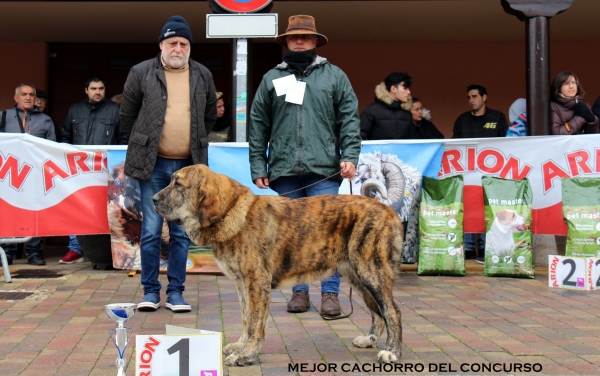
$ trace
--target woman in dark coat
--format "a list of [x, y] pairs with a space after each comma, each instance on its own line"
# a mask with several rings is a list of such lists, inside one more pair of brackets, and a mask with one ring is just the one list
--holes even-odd
[[415, 126], [415, 139], [443, 139], [444, 135], [440, 132], [430, 120], [431, 118], [430, 112], [427, 110], [424, 111], [422, 104], [418, 98], [412, 97], [412, 105], [410, 110], [412, 115], [413, 122]]
[[552, 134], [557, 135], [567, 135], [599, 133], [598, 118], [593, 114], [589, 105], [583, 102], [583, 98], [585, 93], [576, 75], [570, 72], [561, 72], [556, 76], [551, 85]]

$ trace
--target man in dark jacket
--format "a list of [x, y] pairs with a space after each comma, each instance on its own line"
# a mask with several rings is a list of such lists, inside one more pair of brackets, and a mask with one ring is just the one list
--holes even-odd
[[[251, 110], [251, 121], [249, 133], [250, 162], [252, 179], [259, 188], [271, 188], [278, 193], [290, 198], [295, 198], [338, 193], [341, 179], [354, 177], [361, 146], [357, 99], [348, 79], [343, 71], [316, 54], [316, 47], [327, 44], [327, 38], [316, 31], [314, 17], [301, 15], [290, 17], [287, 32], [276, 37], [275, 41], [286, 48], [283, 62], [265, 74], [254, 98]], [[340, 279], [339, 273], [321, 281], [322, 302], [320, 314], [330, 316], [340, 315], [341, 311], [338, 298]], [[287, 305], [288, 312], [306, 312], [310, 306], [307, 284], [293, 286], [292, 298]], [[288, 80], [287, 95], [274, 87], [280, 79]], [[288, 94], [297, 90], [301, 95], [293, 99], [288, 98]], [[267, 157], [267, 147], [270, 151]]]
[[[172, 173], [191, 164], [208, 164], [208, 135], [216, 121], [216, 92], [212, 75], [207, 68], [189, 58], [192, 41], [192, 33], [186, 20], [180, 16], [172, 16], [165, 24], [158, 39], [161, 52], [156, 58], [145, 61], [132, 67], [125, 84], [120, 112], [121, 123], [126, 131], [131, 133], [125, 163], [125, 174], [138, 180], [140, 184], [143, 221], [140, 247], [142, 271], [141, 280], [144, 290], [144, 299], [137, 305], [139, 311], [155, 311], [160, 304], [159, 260], [163, 219], [155, 212], [152, 197], [169, 184]], [[183, 297], [187, 257], [190, 241], [183, 226], [169, 221], [169, 242], [168, 279], [166, 307], [174, 312], [188, 312], [192, 309]]]
[[[468, 100], [471, 110], [460, 115], [457, 119], [454, 125], [453, 134], [452, 138], [474, 138], [505, 137], [508, 129], [508, 124], [505, 115], [501, 112], [486, 107], [487, 95], [487, 90], [482, 85], [471, 85], [467, 87]], [[464, 242], [465, 258], [474, 259], [477, 247], [480, 253], [484, 252], [485, 246], [485, 233], [478, 234], [478, 247], [476, 243], [476, 238], [477, 234], [469, 233], [464, 233]], [[483, 254], [476, 258], [476, 262], [484, 263], [484, 259]]]
[[85, 91], [87, 98], [71, 106], [64, 121], [59, 137], [59, 142], [63, 142], [75, 145], [127, 145], [129, 136], [128, 132], [125, 131], [121, 125], [119, 117], [119, 106], [115, 103], [105, 99], [105, 85], [103, 79], [97, 76], [93, 76], [86, 81], [85, 86]]
[[[0, 132], [13, 133], [27, 133], [34, 136], [54, 141], [56, 140], [55, 134], [54, 125], [50, 117], [39, 110], [34, 104], [36, 97], [36, 91], [33, 85], [24, 83], [17, 86], [14, 97], [16, 104], [15, 106], [2, 112], [0, 116]], [[28, 264], [39, 266], [46, 265], [41, 246], [41, 237], [34, 237], [24, 244], [24, 246], [28, 260]], [[11, 265], [16, 255], [17, 248], [17, 244], [7, 244], [3, 246], [6, 253], [7, 259], [7, 263]]]
[[412, 139], [417, 138], [410, 111], [412, 103], [409, 89], [412, 82], [411, 78], [408, 74], [401, 72], [393, 72], [386, 77], [385, 81], [376, 86], [375, 91], [375, 102], [371, 104], [361, 113], [360, 118], [361, 138], [367, 140], [406, 139]]
[[[87, 98], [71, 106], [64, 121], [59, 136], [59, 141], [75, 145], [127, 145], [129, 134], [122, 128], [119, 118], [119, 106], [113, 102], [105, 100], [105, 88], [104, 79], [94, 75], [85, 82], [85, 91]], [[68, 246], [69, 250], [59, 262], [63, 264], [83, 262], [83, 254], [76, 236], [71, 234]]]
[[486, 105], [487, 97], [487, 90], [482, 85], [471, 85], [467, 87], [468, 100], [471, 110], [460, 115], [457, 119], [454, 125], [453, 134], [452, 138], [476, 138], [499, 137], [505, 137], [508, 129], [508, 124], [505, 116], [502, 112], [488, 108]]

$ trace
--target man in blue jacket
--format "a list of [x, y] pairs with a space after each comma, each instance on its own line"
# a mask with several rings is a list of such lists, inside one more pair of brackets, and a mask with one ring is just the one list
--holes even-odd
[[[276, 42], [285, 47], [284, 61], [265, 74], [252, 104], [249, 137], [250, 159], [252, 179], [259, 188], [271, 188], [278, 193], [287, 197], [296, 198], [328, 194], [337, 194], [342, 178], [354, 178], [361, 145], [357, 98], [345, 73], [322, 57], [317, 55], [315, 48], [328, 42], [324, 35], [317, 33], [313, 16], [290, 16], [287, 32], [276, 37]], [[337, 274], [321, 281], [321, 315], [336, 316], [341, 312], [338, 297], [341, 277]], [[308, 285], [294, 285], [292, 298], [287, 305], [288, 312], [306, 312], [310, 306]], [[284, 84], [287, 94], [282, 94], [281, 87], [274, 88], [281, 78], [289, 84]]]

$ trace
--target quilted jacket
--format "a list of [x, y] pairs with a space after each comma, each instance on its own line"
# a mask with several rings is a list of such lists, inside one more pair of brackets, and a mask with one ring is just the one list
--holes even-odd
[[[125, 164], [125, 173], [129, 176], [139, 180], [146, 181], [150, 179], [155, 164], [166, 111], [167, 97], [166, 79], [159, 55], [155, 58], [145, 61], [131, 68], [123, 90], [123, 100], [121, 105], [120, 114], [121, 123], [125, 131], [130, 132], [130, 136]], [[216, 122], [216, 92], [211, 72], [201, 64], [190, 59], [191, 144], [191, 153], [194, 164], [208, 164], [208, 134]]]

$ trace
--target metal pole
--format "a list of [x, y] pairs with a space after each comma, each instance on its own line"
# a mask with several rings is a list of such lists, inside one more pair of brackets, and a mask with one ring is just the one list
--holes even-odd
[[247, 88], [248, 84], [247, 80], [248, 74], [248, 40], [244, 38], [233, 39], [233, 65], [234, 69], [233, 74], [233, 91], [235, 100], [234, 113], [235, 124], [234, 137], [235, 142], [247, 142], [247, 115], [248, 101]]
[[526, 37], [527, 75], [526, 79], [527, 93], [527, 122], [529, 129], [530, 135], [546, 135], [551, 134], [550, 99], [550, 73], [549, 52], [550, 46], [549, 39], [549, 18], [541, 16], [527, 18], [526, 23]]

